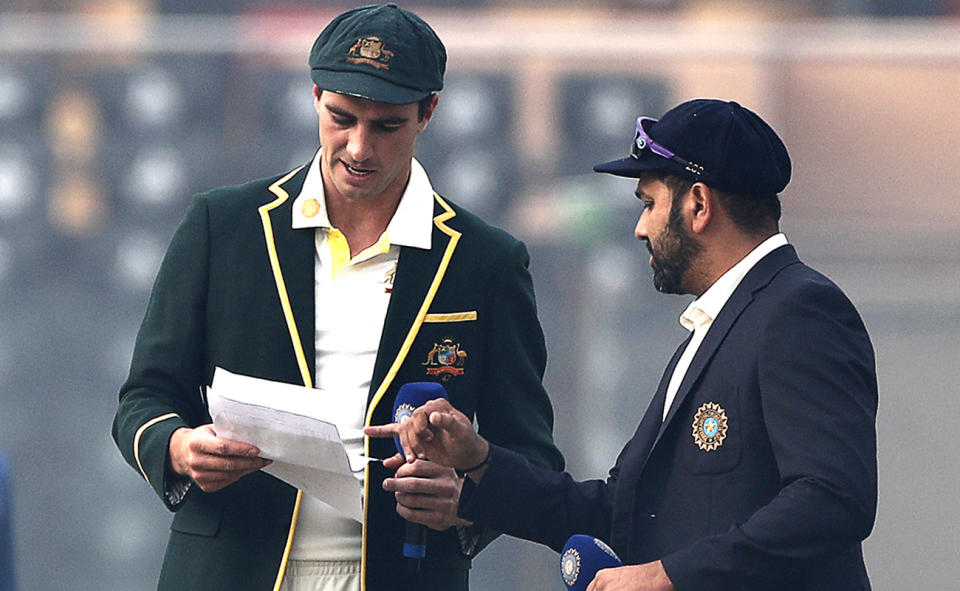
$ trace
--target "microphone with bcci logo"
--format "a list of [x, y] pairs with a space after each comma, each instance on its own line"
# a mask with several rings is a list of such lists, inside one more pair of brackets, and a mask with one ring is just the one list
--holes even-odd
[[560, 566], [560, 573], [566, 588], [575, 591], [584, 591], [595, 577], [599, 570], [622, 566], [622, 562], [608, 545], [596, 538], [587, 535], [577, 534], [569, 538], [561, 553]]
[[[410, 417], [416, 409], [431, 400], [439, 398], [448, 398], [445, 389], [441, 384], [432, 382], [413, 382], [402, 385], [399, 389], [394, 404], [393, 417], [394, 423], [401, 423]], [[424, 525], [407, 522], [403, 547], [403, 556], [419, 560], [426, 555], [426, 529]], [[404, 454], [399, 438], [395, 437], [395, 444], [399, 453]]]

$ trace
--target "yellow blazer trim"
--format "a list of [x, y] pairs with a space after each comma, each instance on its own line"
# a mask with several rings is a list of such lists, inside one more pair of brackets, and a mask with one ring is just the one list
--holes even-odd
[[[277, 196], [275, 200], [258, 208], [264, 231], [266, 246], [278, 293], [303, 383], [308, 388], [312, 387], [312, 380], [299, 333], [296, 325], [278, 258], [272, 226], [269, 212], [289, 200], [289, 195], [281, 186], [304, 167], [298, 167], [270, 186], [269, 190]], [[274, 591], [279, 591], [283, 578], [291, 549], [301, 505], [302, 491], [298, 491], [292, 515], [291, 523], [279, 570], [275, 582]]]
[[[427, 316], [427, 312], [441, 283], [462, 234], [447, 226], [443, 223], [456, 216], [455, 212], [438, 194], [434, 193], [434, 198], [445, 211], [434, 218], [434, 224], [442, 232], [450, 237], [444, 254], [428, 291], [398, 354], [375, 394], [368, 409], [364, 424], [370, 425], [375, 408], [383, 397], [403, 363], [422, 324]], [[364, 518], [362, 526], [361, 589], [365, 588], [367, 561], [367, 539], [369, 502], [364, 502]], [[369, 481], [370, 482], [369, 463], [365, 469], [364, 488], [364, 499], [370, 499]], [[370, 438], [364, 436], [364, 454], [370, 456]]]
[[426, 314], [423, 321], [425, 323], [437, 323], [456, 322], [473, 321], [477, 320], [477, 311], [466, 311], [468, 312], [452, 313], [440, 313]]
[[146, 482], [152, 486], [148, 477], [142, 465], [139, 455], [139, 442], [142, 435], [146, 429], [160, 422], [179, 416], [177, 413], [168, 413], [154, 418], [148, 421], [139, 427], [135, 434], [133, 442], [133, 453], [140, 471]]
[[282, 204], [290, 197], [280, 186], [298, 172], [302, 167], [292, 171], [270, 186], [269, 190], [278, 196], [275, 200], [258, 208], [264, 231], [269, 258], [282, 308], [304, 385], [312, 388], [312, 381], [298, 330], [296, 325], [278, 258], [270, 216], [269, 212]]

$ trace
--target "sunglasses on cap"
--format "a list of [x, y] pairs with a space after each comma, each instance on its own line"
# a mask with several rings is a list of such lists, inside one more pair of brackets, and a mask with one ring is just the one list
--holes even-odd
[[703, 166], [686, 160], [677, 156], [671, 151], [655, 141], [647, 133], [646, 128], [655, 124], [658, 120], [648, 117], [638, 117], [636, 125], [636, 132], [635, 139], [631, 147], [631, 157], [638, 160], [643, 150], [648, 149], [655, 154], [681, 165], [684, 169], [693, 174], [698, 176], [703, 175], [704, 171]]

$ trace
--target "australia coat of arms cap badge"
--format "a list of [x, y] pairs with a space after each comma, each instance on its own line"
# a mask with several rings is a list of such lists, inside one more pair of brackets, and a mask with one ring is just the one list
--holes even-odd
[[368, 36], [359, 39], [348, 49], [347, 61], [356, 64], [366, 64], [378, 69], [387, 70], [391, 69], [389, 63], [395, 52], [386, 49], [383, 42], [380, 37], [374, 36]]

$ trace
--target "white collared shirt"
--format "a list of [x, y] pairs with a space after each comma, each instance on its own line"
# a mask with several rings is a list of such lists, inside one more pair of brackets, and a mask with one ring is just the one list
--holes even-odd
[[[372, 375], [389, 302], [401, 246], [430, 249], [434, 206], [433, 189], [423, 168], [416, 160], [412, 160], [410, 177], [395, 213], [378, 242], [351, 258], [349, 247], [342, 233], [331, 225], [326, 208], [322, 174], [320, 169], [321, 149], [312, 161], [300, 193], [293, 202], [292, 228], [315, 228], [315, 387], [330, 418], [335, 422], [355, 468], [363, 464], [356, 459], [363, 453], [363, 427]], [[361, 525], [306, 494], [302, 499], [299, 517], [290, 556], [293, 560], [359, 560], [362, 550]], [[363, 480], [363, 471], [357, 471], [357, 478]]]
[[[411, 174], [397, 209], [389, 224], [386, 232], [390, 237], [390, 244], [430, 249], [433, 225], [434, 191], [425, 171], [417, 160], [413, 159], [411, 163]], [[300, 193], [294, 201], [292, 225], [294, 229], [311, 228], [331, 228], [325, 202], [322, 175], [320, 169], [322, 147], [311, 163]], [[317, 211], [311, 216], [305, 215], [312, 211]]]
[[721, 276], [699, 297], [689, 304], [679, 319], [680, 324], [688, 330], [693, 332], [693, 336], [681, 356], [675, 368], [668, 385], [663, 413], [663, 421], [666, 417], [693, 358], [715, 319], [748, 272], [764, 257], [774, 250], [789, 243], [784, 234], [778, 233], [765, 240]]

